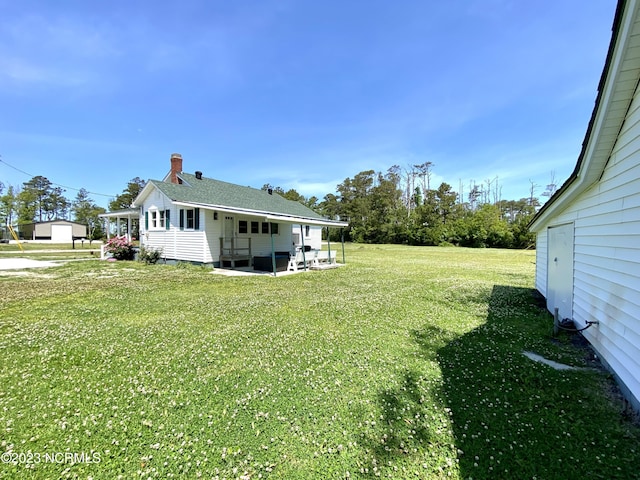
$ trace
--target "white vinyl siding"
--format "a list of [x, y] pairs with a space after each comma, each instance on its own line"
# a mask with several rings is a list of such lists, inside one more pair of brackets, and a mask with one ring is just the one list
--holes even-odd
[[205, 260], [205, 253], [206, 239], [203, 230], [193, 231], [175, 231], [176, 251], [176, 259], [185, 261], [189, 261], [207, 263]]
[[[247, 225], [247, 233], [238, 233], [238, 238], [251, 238], [251, 247], [253, 256], [258, 256], [270, 254], [272, 250], [271, 241], [271, 235], [268, 233], [263, 233], [262, 223], [264, 223], [262, 217], [259, 218], [246, 216], [242, 216], [237, 219], [238, 223], [244, 221]], [[283, 251], [292, 252], [294, 248], [291, 232], [291, 224], [278, 223], [278, 233], [274, 233], [273, 237], [274, 245], [274, 251]], [[251, 234], [251, 222], [258, 222], [259, 234]]]
[[547, 285], [547, 233], [546, 228], [537, 233], [536, 246], [536, 267], [535, 288], [546, 297]]
[[200, 224], [204, 233], [204, 244], [203, 246], [205, 263], [215, 263], [219, 261], [220, 251], [220, 237], [222, 236], [222, 232], [224, 221], [224, 215], [217, 213], [217, 221], [214, 217], [214, 212], [210, 210], [201, 210], [201, 217]]
[[548, 246], [540, 241], [544, 238], [548, 227], [571, 221], [575, 223], [573, 319], [579, 326], [585, 326], [587, 321], [600, 321], [599, 325], [584, 330], [584, 335], [635, 398], [640, 401], [640, 309], [640, 104], [637, 91], [626, 121], [615, 145], [612, 154], [600, 180], [585, 191], [561, 213], [550, 219], [544, 229], [538, 231], [536, 287], [547, 296], [547, 286], [543, 280], [546, 275], [545, 269]]
[[[199, 230], [179, 230], [180, 208], [176, 206], [158, 190], [154, 190], [146, 199], [143, 206], [143, 216], [141, 220], [141, 226], [148, 222], [148, 228], [142, 232], [141, 242], [146, 248], [158, 249], [162, 250], [162, 259], [211, 263], [212, 256], [204, 229], [205, 223], [204, 210], [199, 209]], [[166, 224], [160, 225], [160, 211], [165, 217], [168, 209], [169, 229]], [[153, 226], [152, 217], [153, 212], [156, 212], [156, 227]], [[145, 214], [149, 215], [145, 223]], [[212, 213], [208, 211], [212, 220]]]
[[[320, 250], [322, 247], [322, 227], [316, 226], [303, 225], [302, 229], [302, 233], [304, 236], [304, 245], [309, 247], [313, 249]], [[301, 230], [300, 225], [293, 225], [292, 230], [294, 237], [291, 237], [297, 241], [296, 247], [300, 247], [302, 245], [301, 234]]]

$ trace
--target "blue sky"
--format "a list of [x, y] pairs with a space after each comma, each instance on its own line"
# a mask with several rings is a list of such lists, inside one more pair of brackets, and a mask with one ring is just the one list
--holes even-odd
[[[171, 152], [182, 153], [185, 172], [202, 171], [205, 176], [258, 188], [267, 183], [322, 198], [345, 179], [365, 170], [385, 171], [394, 164], [404, 168], [429, 161], [434, 163], [432, 184], [446, 181], [456, 189], [498, 177], [502, 199], [527, 198], [532, 181], [539, 197], [553, 172], [560, 185], [573, 170], [593, 107], [610, 39], [616, 0], [460, 0], [454, 1], [290, 0], [72, 1], [0, 0], [0, 160], [0, 182], [19, 186], [31, 178], [8, 165], [68, 187], [88, 189], [97, 203], [104, 206], [135, 177], [161, 179], [169, 170]], [[67, 188], [66, 197], [73, 199], [77, 192]]]

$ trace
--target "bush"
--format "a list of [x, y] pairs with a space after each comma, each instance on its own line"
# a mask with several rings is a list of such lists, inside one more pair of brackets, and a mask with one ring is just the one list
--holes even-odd
[[133, 260], [135, 255], [135, 249], [133, 244], [126, 239], [126, 237], [112, 237], [107, 243], [105, 247], [105, 251], [111, 254], [114, 259], [118, 260]]
[[161, 257], [162, 250], [160, 249], [147, 248], [143, 246], [141, 246], [139, 251], [138, 260], [146, 264], [156, 264]]

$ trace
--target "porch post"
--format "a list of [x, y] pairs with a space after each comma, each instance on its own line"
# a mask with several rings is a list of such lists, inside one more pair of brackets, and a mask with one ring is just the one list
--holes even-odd
[[116, 219], [116, 232], [118, 237], [121, 237], [121, 220], [119, 216], [117, 216]]
[[330, 265], [331, 261], [331, 253], [330, 234], [330, 227], [327, 227], [327, 235], [328, 253], [328, 262]]
[[344, 235], [344, 229], [341, 227], [340, 231], [341, 235], [342, 253], [343, 260], [343, 264], [346, 264], [345, 255]]
[[276, 269], [276, 260], [274, 246], [274, 241], [273, 236], [272, 225], [270, 221], [269, 226], [271, 241], [271, 248], [272, 264], [272, 268], [274, 276], [277, 276]]
[[305, 271], [307, 270], [306, 257], [305, 247], [304, 238], [304, 227], [302, 224], [300, 225], [301, 237], [302, 252], [303, 260], [303, 267]]
[[130, 243], [132, 240], [131, 230], [132, 224], [131, 216], [130, 213], [127, 217], [127, 238]]

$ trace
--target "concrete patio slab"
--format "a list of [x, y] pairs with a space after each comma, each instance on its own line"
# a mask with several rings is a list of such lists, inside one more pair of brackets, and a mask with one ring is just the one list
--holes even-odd
[[0, 258], [0, 270], [15, 270], [35, 268], [44, 268], [58, 266], [61, 264], [55, 262], [49, 261], [45, 261], [22, 258]]

